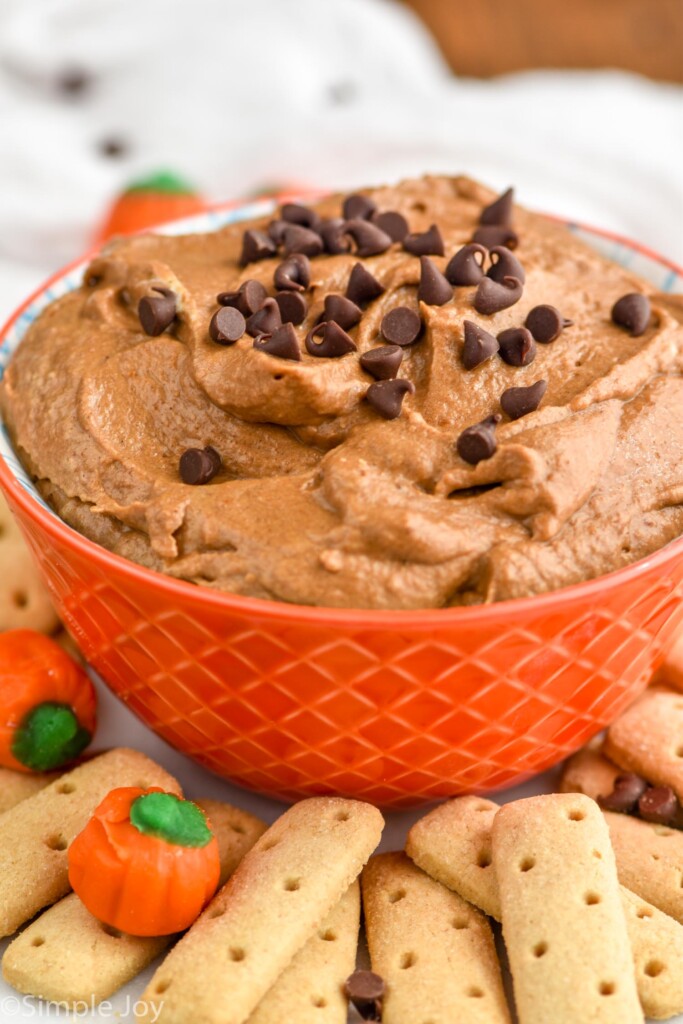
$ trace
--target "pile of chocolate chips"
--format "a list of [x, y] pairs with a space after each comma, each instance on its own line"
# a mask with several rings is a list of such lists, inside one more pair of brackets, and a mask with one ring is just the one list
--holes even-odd
[[[250, 228], [243, 233], [241, 265], [281, 256], [273, 275], [274, 295], [270, 296], [261, 281], [249, 279], [237, 291], [220, 293], [208, 332], [214, 344], [233, 345], [246, 333], [253, 338], [253, 349], [279, 359], [300, 362], [303, 356], [295, 328], [303, 323], [309, 311], [305, 293], [311, 286], [311, 259], [326, 255], [352, 254], [359, 258], [351, 272], [345, 294], [327, 294], [322, 316], [304, 338], [305, 351], [315, 358], [340, 358], [358, 351], [350, 331], [360, 323], [365, 307], [386, 290], [360, 260], [381, 254], [395, 244], [421, 261], [417, 301], [439, 307], [452, 299], [456, 287], [475, 287], [471, 305], [481, 316], [489, 316], [517, 304], [523, 293], [526, 271], [513, 251], [520, 241], [512, 226], [513, 194], [511, 187], [482, 210], [471, 241], [454, 254], [442, 273], [430, 257], [446, 255], [440, 227], [433, 223], [425, 232], [411, 233], [405, 217], [397, 210], [380, 211], [370, 196], [351, 194], [343, 200], [341, 217], [323, 219], [314, 209], [297, 203], [286, 203], [265, 231]], [[387, 312], [380, 325], [379, 345], [359, 356], [360, 368], [375, 380], [363, 396], [370, 406], [387, 421], [400, 417], [405, 396], [416, 392], [413, 383], [397, 376], [407, 347], [419, 344], [426, 334], [420, 312], [403, 305]], [[469, 372], [496, 355], [512, 367], [527, 367], [536, 357], [538, 344], [552, 344], [571, 323], [553, 305], [534, 306], [521, 325], [506, 329], [495, 336], [473, 321], [464, 320], [463, 366]], [[495, 429], [503, 417], [497, 412], [464, 430], [454, 444], [460, 458], [472, 465], [492, 457], [497, 449]], [[140, 323], [147, 334], [158, 335], [175, 322], [176, 297], [166, 289], [156, 289], [156, 294], [140, 301]], [[500, 409], [513, 421], [538, 409], [547, 389], [547, 380], [540, 379], [527, 386], [507, 388], [500, 396]], [[650, 321], [650, 306], [647, 297], [635, 293], [621, 297], [612, 309], [612, 322], [636, 336], [644, 332]], [[202, 456], [207, 469], [181, 474], [186, 482], [205, 483], [211, 479], [206, 454]]]
[[613, 790], [610, 794], [598, 797], [598, 803], [603, 810], [634, 815], [645, 821], [678, 829], [683, 829], [683, 809], [673, 789], [668, 786], [652, 786], [646, 780], [634, 773], [622, 773], [615, 778]]

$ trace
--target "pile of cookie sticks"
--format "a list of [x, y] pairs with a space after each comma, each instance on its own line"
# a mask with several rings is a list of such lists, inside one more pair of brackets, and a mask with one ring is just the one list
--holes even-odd
[[637, 772], [643, 787], [668, 787], [678, 802], [683, 798], [683, 698], [678, 690], [657, 684], [610, 728], [604, 741], [581, 750], [566, 764], [558, 792], [499, 805], [476, 795], [456, 798], [429, 812], [411, 828], [404, 852], [376, 854], [384, 823], [380, 812], [370, 804], [334, 797], [312, 798], [293, 805], [270, 828], [249, 814], [217, 801], [197, 801], [210, 819], [220, 847], [221, 889], [182, 938], [126, 936], [94, 919], [68, 887], [67, 849], [116, 779], [118, 784], [181, 791], [175, 779], [144, 755], [124, 748], [104, 753], [61, 775], [27, 777], [5, 770], [0, 781], [0, 935], [10, 935], [30, 921], [7, 948], [2, 965], [5, 979], [19, 991], [65, 1005], [106, 999], [169, 949], [137, 1005], [140, 1021], [210, 1024], [346, 1024], [349, 997], [363, 988], [354, 984], [362, 898], [370, 959], [380, 997], [355, 1000], [363, 1018], [393, 1024], [438, 1024], [453, 1020], [467, 1024], [509, 1024], [511, 1019], [490, 918], [501, 922], [520, 1024], [642, 1023], [644, 1016], [661, 1019], [683, 1012], [683, 832], [675, 825], [645, 819], [635, 803], [620, 813], [601, 810], [599, 799], [609, 796], [624, 771]]

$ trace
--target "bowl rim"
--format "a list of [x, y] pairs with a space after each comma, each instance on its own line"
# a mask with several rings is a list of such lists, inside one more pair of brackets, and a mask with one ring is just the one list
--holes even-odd
[[[382, 609], [305, 605], [245, 596], [191, 583], [148, 568], [112, 552], [80, 533], [40, 504], [21, 484], [4, 458], [0, 455], [0, 489], [33, 521], [60, 543], [128, 578], [130, 582], [157, 588], [182, 602], [209, 606], [213, 609], [294, 623], [303, 619], [318, 625], [365, 628], [394, 626], [426, 628], [467, 625], [481, 622], [482, 617], [491, 622], [548, 613], [564, 605], [598, 600], [604, 592], [629, 583], [683, 554], [683, 536], [676, 538], [660, 549], [628, 565], [591, 579], [539, 594], [478, 605], [419, 609]], [[626, 247], [651, 259], [683, 278], [683, 268], [655, 251], [620, 234], [559, 215], [540, 213], [548, 219], [593, 234]], [[52, 286], [101, 251], [101, 245], [89, 248], [85, 253], [57, 271], [33, 291], [0, 328], [0, 345], [25, 311]], [[301, 198], [301, 190], [249, 200], [233, 200], [207, 206], [202, 213], [161, 223], [132, 234], [141, 234], [195, 221], [207, 214], [223, 212], [262, 201]], [[311, 189], [306, 198], [318, 199], [329, 193]]]

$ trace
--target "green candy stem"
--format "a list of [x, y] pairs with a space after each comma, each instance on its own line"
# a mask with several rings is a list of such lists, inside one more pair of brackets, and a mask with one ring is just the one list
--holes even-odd
[[38, 705], [26, 714], [15, 733], [11, 748], [13, 756], [26, 767], [35, 772], [44, 772], [56, 769], [75, 759], [85, 748], [91, 740], [91, 733], [81, 726], [72, 708], [65, 704], [54, 702], [45, 702]]
[[195, 190], [183, 179], [174, 173], [167, 170], [163, 170], [134, 182], [126, 190], [126, 194], [142, 193], [146, 192], [153, 193], [161, 193], [173, 195], [195, 195]]
[[140, 833], [161, 839], [172, 845], [191, 847], [202, 847], [211, 842], [213, 835], [201, 810], [196, 804], [167, 793], [148, 793], [137, 798], [131, 806], [130, 819], [132, 824]]

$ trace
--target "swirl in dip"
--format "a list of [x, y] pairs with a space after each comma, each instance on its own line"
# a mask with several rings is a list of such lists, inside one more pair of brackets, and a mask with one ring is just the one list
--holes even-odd
[[174, 577], [244, 595], [322, 606], [406, 609], [469, 604], [537, 594], [603, 574], [655, 551], [683, 532], [683, 306], [590, 250], [563, 228], [512, 205], [470, 180], [428, 177], [347, 197], [331, 197], [308, 211], [292, 205], [266, 221], [243, 223], [212, 233], [172, 237], [144, 235], [112, 243], [88, 268], [82, 287], [49, 306], [28, 332], [5, 373], [0, 404], [16, 448], [43, 495], [67, 523], [116, 553]]

